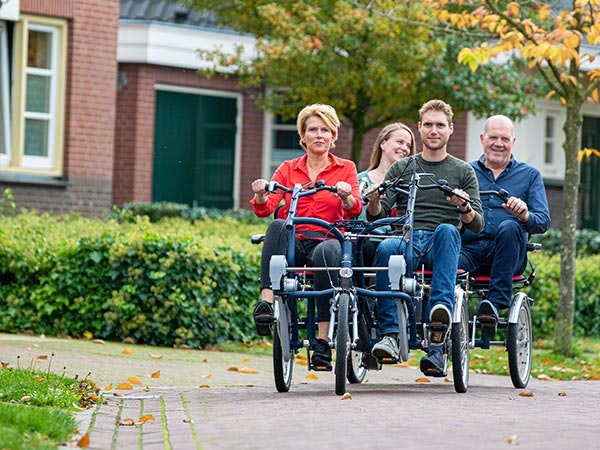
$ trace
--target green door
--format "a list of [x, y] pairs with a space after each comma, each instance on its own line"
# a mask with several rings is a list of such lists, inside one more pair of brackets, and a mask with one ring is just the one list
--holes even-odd
[[235, 98], [189, 94], [167, 91], [157, 91], [153, 177], [153, 202], [166, 201], [198, 206], [226, 209], [233, 207], [233, 194], [237, 107]]
[[[580, 205], [581, 223], [580, 228], [587, 229], [600, 230], [600, 158], [595, 155], [582, 159], [580, 171]], [[600, 150], [600, 119], [585, 117], [582, 129], [582, 147]]]

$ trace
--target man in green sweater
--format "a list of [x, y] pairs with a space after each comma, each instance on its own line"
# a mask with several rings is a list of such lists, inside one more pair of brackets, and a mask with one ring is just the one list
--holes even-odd
[[[428, 376], [446, 376], [446, 359], [443, 354], [444, 343], [451, 326], [454, 303], [454, 292], [461, 242], [459, 230], [463, 227], [475, 233], [481, 231], [484, 225], [477, 179], [473, 169], [469, 164], [447, 153], [447, 143], [453, 131], [453, 112], [451, 106], [440, 100], [435, 99], [427, 102], [419, 109], [418, 129], [422, 143], [422, 151], [416, 155], [396, 161], [390, 168], [384, 180], [389, 180], [400, 177], [408, 183], [414, 171], [433, 174], [432, 183], [442, 179], [447, 181], [447, 185], [454, 194], [436, 189], [418, 190], [414, 210], [414, 227], [411, 240], [413, 253], [412, 268], [423, 266], [433, 271], [430, 296], [431, 302], [430, 322], [438, 325], [429, 334], [428, 355], [422, 358], [420, 365], [421, 371]], [[374, 357], [399, 359], [398, 341], [398, 316], [395, 299], [381, 298], [376, 302], [381, 340], [371, 349]], [[406, 211], [407, 199], [405, 195], [388, 190], [382, 198], [376, 192], [368, 197], [367, 214], [369, 221], [388, 216], [393, 207], [400, 211]], [[388, 237], [378, 246], [374, 264], [379, 267], [388, 267], [390, 255], [405, 254], [406, 240]], [[383, 291], [391, 289], [387, 271], [377, 271], [376, 289]]]

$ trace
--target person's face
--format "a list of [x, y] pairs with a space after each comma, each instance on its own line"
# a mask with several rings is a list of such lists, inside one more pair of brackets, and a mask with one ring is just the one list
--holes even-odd
[[406, 129], [398, 129], [391, 132], [386, 139], [382, 141], [380, 145], [382, 153], [381, 156], [381, 160], [389, 162], [390, 164], [409, 155], [411, 150], [412, 140], [411, 134]]
[[513, 128], [509, 122], [501, 120], [489, 121], [486, 133], [480, 135], [480, 138], [485, 156], [486, 166], [497, 169], [502, 169], [509, 163], [512, 152], [512, 148], [516, 140], [513, 134]]
[[432, 110], [424, 113], [418, 125], [418, 129], [424, 147], [433, 150], [439, 150], [445, 148], [453, 131], [453, 125], [449, 124], [447, 117], [442, 111]]
[[333, 132], [319, 116], [310, 116], [306, 121], [306, 127], [304, 136], [302, 138], [307, 150], [308, 154], [320, 154], [328, 152], [333, 143]]

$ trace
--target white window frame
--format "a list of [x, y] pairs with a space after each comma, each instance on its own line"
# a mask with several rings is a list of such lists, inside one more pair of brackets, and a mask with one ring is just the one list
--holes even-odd
[[[272, 138], [277, 131], [292, 131], [299, 140], [296, 122], [292, 124], [280, 124], [276, 123], [276, 115], [268, 113], [264, 113], [264, 141], [262, 168], [262, 177], [266, 179], [270, 179], [279, 164], [274, 166], [273, 159], [276, 139]], [[300, 148], [297, 156], [302, 156], [305, 152]], [[286, 158], [283, 160], [287, 160], [291, 158]]]
[[[558, 135], [559, 121], [560, 114], [558, 112], [550, 111], [546, 111], [544, 115], [544, 131], [543, 140], [544, 144], [543, 151], [543, 163], [545, 166], [554, 167], [556, 163], [558, 151], [557, 150], [559, 143]], [[553, 120], [554, 125], [552, 135], [548, 136], [548, 130], [547, 126], [549, 117]], [[547, 150], [548, 146], [551, 146], [550, 153], [550, 160], [548, 160], [548, 154]]]
[[[64, 136], [64, 119], [66, 88], [67, 30], [67, 20], [23, 14], [15, 24], [14, 33], [12, 104], [12, 142], [11, 151], [4, 161], [0, 161], [0, 173], [16, 173], [51, 176], [62, 176], [63, 170]], [[27, 68], [28, 35], [30, 31], [40, 31], [50, 33], [52, 50], [51, 69]], [[36, 113], [26, 111], [27, 85], [27, 76], [33, 74], [51, 77], [49, 113]], [[27, 119], [40, 119], [48, 121], [48, 147], [46, 156], [24, 155], [25, 135], [25, 124]]]

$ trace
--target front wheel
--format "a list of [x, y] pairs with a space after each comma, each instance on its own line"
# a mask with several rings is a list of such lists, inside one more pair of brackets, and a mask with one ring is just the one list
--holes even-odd
[[292, 380], [294, 352], [292, 351], [290, 343], [289, 316], [289, 310], [286, 304], [279, 299], [276, 299], [276, 317], [277, 319], [273, 328], [273, 368], [275, 385], [278, 392], [288, 392], [290, 388]]
[[469, 374], [469, 338], [468, 331], [469, 327], [467, 305], [465, 301], [461, 299], [462, 305], [456, 304], [455, 307], [461, 307], [460, 320], [458, 323], [453, 323], [451, 331], [451, 347], [452, 367], [455, 391], [459, 393], [464, 393], [468, 390]]
[[335, 393], [342, 396], [346, 391], [346, 383], [348, 359], [350, 354], [349, 318], [350, 295], [346, 293], [340, 293], [338, 301], [337, 323], [336, 344], [335, 342], [336, 351], [335, 374]]
[[507, 339], [506, 343], [507, 347], [510, 376], [514, 387], [521, 389], [527, 386], [530, 376], [532, 356], [532, 335], [531, 312], [528, 299], [524, 299], [520, 306], [516, 323], [509, 323], [507, 329]]
[[[348, 356], [347, 373], [347, 379], [349, 383], [354, 384], [359, 384], [363, 382], [366, 376], [367, 369], [363, 361], [364, 354], [362, 350], [351, 349]], [[359, 329], [362, 327], [367, 327], [364, 317], [360, 316], [358, 320]], [[360, 336], [360, 330], [359, 333]]]

